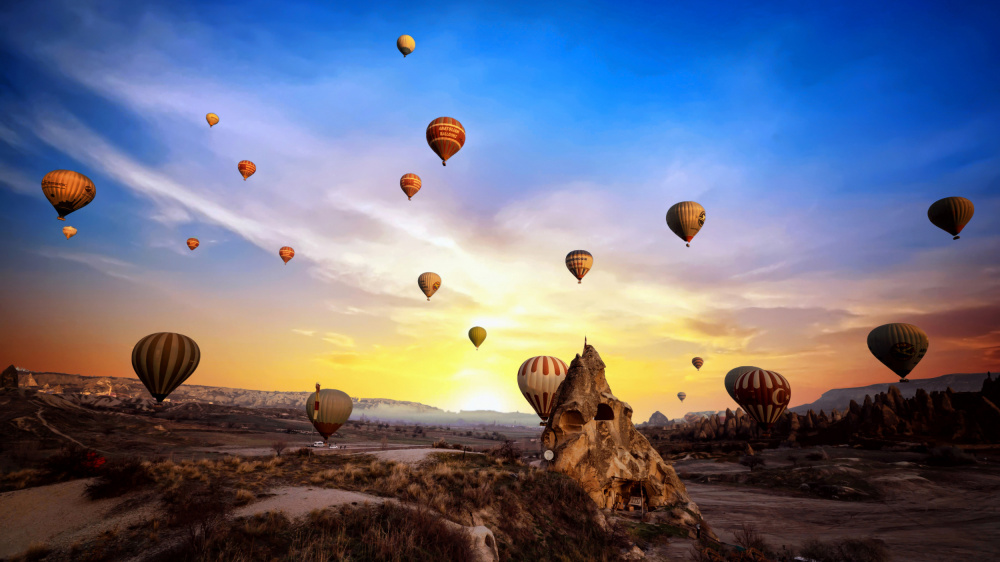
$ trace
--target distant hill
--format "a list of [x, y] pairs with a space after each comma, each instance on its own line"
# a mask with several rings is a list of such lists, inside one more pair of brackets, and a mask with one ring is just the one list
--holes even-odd
[[[426, 423], [431, 424], [477, 425], [485, 424], [537, 426], [539, 420], [535, 414], [488, 411], [467, 411], [451, 412], [421, 403], [380, 398], [362, 398], [352, 397], [354, 407], [351, 419], [362, 419]], [[149, 399], [149, 393], [138, 379], [30, 371], [21, 369], [19, 376], [21, 386], [55, 394], [73, 394], [114, 396], [119, 399]], [[171, 393], [169, 400], [173, 403], [197, 402], [257, 408], [304, 408], [311, 391], [292, 392], [286, 391], [267, 391], [185, 384]]]
[[852, 388], [833, 389], [826, 392], [815, 402], [790, 408], [792, 412], [803, 414], [807, 413], [810, 409], [816, 412], [823, 410], [829, 412], [834, 409], [843, 410], [849, 407], [851, 399], [861, 404], [866, 395], [874, 396], [882, 392], [887, 392], [890, 386], [897, 386], [903, 398], [912, 398], [918, 389], [922, 388], [929, 393], [935, 391], [943, 391], [950, 387], [954, 392], [977, 392], [981, 390], [983, 382], [988, 375], [984, 373], [952, 374], [926, 379], [911, 379], [908, 383], [892, 382]]

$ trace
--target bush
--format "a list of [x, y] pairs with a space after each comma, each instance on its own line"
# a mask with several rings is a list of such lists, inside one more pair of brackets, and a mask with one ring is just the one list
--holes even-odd
[[975, 458], [958, 447], [937, 447], [929, 450], [924, 462], [931, 465], [942, 466], [956, 466], [972, 464], [976, 463]]
[[487, 450], [486, 454], [492, 458], [508, 464], [515, 464], [521, 462], [522, 453], [521, 449], [517, 447], [513, 441], [509, 440], [505, 440], [502, 444]]
[[451, 447], [443, 437], [437, 441], [432, 444], [432, 448], [444, 448], [446, 449]]
[[301, 447], [295, 451], [295, 456], [300, 457], [312, 457], [313, 453], [312, 449], [307, 447]]
[[766, 460], [762, 457], [758, 455], [744, 455], [740, 460], [740, 464], [749, 468], [751, 472], [755, 470], [756, 467], [766, 465]]
[[127, 493], [153, 484], [154, 480], [148, 469], [139, 458], [134, 456], [113, 460], [105, 465], [99, 470], [96, 480], [86, 487], [85, 494], [90, 500], [117, 497]]
[[840, 562], [844, 561], [857, 562], [886, 562], [890, 560], [889, 553], [884, 541], [877, 539], [848, 539], [840, 541], [823, 542], [813, 539], [806, 542], [799, 556], [819, 562]]
[[97, 475], [98, 471], [107, 461], [104, 457], [93, 451], [76, 447], [68, 447], [46, 460], [43, 467], [56, 479], [71, 479], [91, 477]]
[[271, 448], [276, 452], [276, 456], [280, 456], [283, 451], [287, 448], [288, 444], [286, 440], [277, 440], [271, 443]]
[[752, 523], [744, 522], [739, 530], [734, 533], [734, 538], [739, 545], [748, 550], [752, 549], [762, 553], [766, 553], [770, 551], [770, 547], [763, 537]]

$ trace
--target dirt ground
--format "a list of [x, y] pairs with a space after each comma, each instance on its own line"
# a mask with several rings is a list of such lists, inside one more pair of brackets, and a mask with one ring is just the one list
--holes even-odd
[[[885, 492], [881, 501], [844, 501], [818, 498], [790, 491], [751, 487], [740, 484], [684, 482], [690, 496], [698, 505], [704, 517], [724, 542], [735, 543], [733, 534], [745, 522], [753, 523], [771, 545], [780, 552], [782, 545], [799, 546], [809, 539], [830, 540], [854, 537], [873, 537], [885, 541], [894, 559], [901, 561], [1000, 560], [1000, 505], [995, 501], [1000, 495], [1000, 467], [995, 462], [952, 468], [930, 467], [880, 453], [871, 454], [850, 450], [841, 452], [829, 450], [833, 458], [819, 466], [847, 466], [869, 475], [870, 481]], [[675, 470], [704, 474], [748, 470], [734, 463], [719, 463], [703, 460], [675, 462]], [[778, 456], [787, 454], [770, 452], [769, 465], [779, 465]]]

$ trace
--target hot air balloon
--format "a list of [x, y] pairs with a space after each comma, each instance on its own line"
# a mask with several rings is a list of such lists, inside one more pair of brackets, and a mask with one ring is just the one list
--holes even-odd
[[685, 392], [679, 392], [677, 395], [681, 402], [683, 402], [686, 397], [687, 396]]
[[286, 265], [293, 258], [295, 254], [294, 249], [288, 246], [283, 246], [285, 247], [280, 248], [278, 253], [279, 255]]
[[200, 244], [199, 240], [196, 238], [189, 238], [186, 243], [190, 250], [195, 250]]
[[243, 177], [244, 181], [249, 177], [255, 173], [256, 167], [254, 163], [248, 160], [243, 160], [238, 163], [238, 169]]
[[64, 226], [62, 231], [68, 241], [72, 237], [77, 234], [77, 229], [71, 226]]
[[704, 225], [706, 216], [704, 208], [698, 203], [690, 201], [685, 201], [673, 205], [668, 211], [666, 215], [666, 221], [670, 229], [690, 246], [690, 242]]
[[559, 386], [564, 381], [569, 367], [561, 360], [555, 357], [547, 356], [535, 356], [523, 362], [518, 371], [517, 377], [519, 388], [522, 393], [542, 420], [540, 425], [544, 425], [552, 413], [555, 393]]
[[700, 371], [700, 367], [704, 364], [704, 360], [702, 358], [698, 357], [694, 357], [692, 360], [692, 364], [695, 366], [698, 371]]
[[758, 424], [765, 434], [779, 418], [786, 408], [790, 401], [790, 386], [787, 380], [777, 372], [759, 369], [755, 369], [741, 375], [737, 380], [735, 386], [736, 401]]
[[568, 253], [565, 259], [566, 266], [573, 275], [578, 279], [578, 283], [582, 283], [582, 279], [593, 266], [593, 257], [589, 252], [582, 250], [575, 250]]
[[45, 175], [42, 180], [41, 185], [43, 192], [58, 213], [58, 220], [65, 220], [65, 216], [84, 207], [92, 201], [96, 194], [96, 188], [94, 184], [88, 177], [71, 170], [54, 170]]
[[210, 128], [219, 122], [219, 118], [217, 114], [212, 113], [208, 113], [206, 116], [207, 121], [210, 126]]
[[900, 382], [910, 382], [905, 378], [916, 366], [925, 355], [929, 345], [928, 337], [921, 329], [913, 325], [904, 323], [892, 323], [877, 327], [869, 333], [867, 340], [868, 346], [872, 354], [901, 378]]
[[477, 326], [470, 329], [468, 334], [470, 339], [475, 346], [477, 351], [479, 347], [485, 339], [487, 334], [485, 329]]
[[440, 276], [432, 272], [425, 272], [418, 277], [418, 285], [429, 301], [432, 295], [435, 294], [441, 285], [441, 280]]
[[159, 403], [188, 378], [196, 369], [200, 360], [200, 350], [197, 344], [189, 337], [177, 333], [161, 332], [149, 335], [141, 339], [134, 347], [132, 354], [132, 363], [134, 371], [155, 399]]
[[412, 200], [412, 196], [416, 194], [420, 190], [422, 183], [420, 178], [417, 174], [411, 173], [405, 173], [400, 180], [400, 187], [407, 196], [408, 200]]
[[399, 51], [403, 54], [404, 58], [409, 54], [411, 54], [415, 48], [415, 43], [414, 39], [410, 36], [405, 34], [400, 36], [397, 40], [397, 47]]
[[750, 371], [759, 370], [759, 367], [749, 366], [740, 366], [729, 371], [725, 377], [724, 384], [728, 394], [736, 401], [735, 385], [738, 378], [743, 374]]
[[949, 197], [938, 200], [928, 208], [928, 218], [937, 227], [953, 235], [953, 240], [960, 239], [958, 235], [974, 214], [974, 205], [970, 200], [963, 197]]
[[344, 392], [334, 389], [320, 389], [320, 384], [316, 383], [316, 392], [311, 394], [306, 403], [306, 411], [309, 419], [325, 441], [334, 433], [348, 420], [353, 409], [352, 399]]
[[430, 147], [442, 160], [442, 165], [446, 165], [446, 161], [460, 150], [464, 145], [466, 138], [466, 133], [464, 128], [458, 120], [448, 117], [439, 117], [431, 122], [426, 129], [426, 139]]

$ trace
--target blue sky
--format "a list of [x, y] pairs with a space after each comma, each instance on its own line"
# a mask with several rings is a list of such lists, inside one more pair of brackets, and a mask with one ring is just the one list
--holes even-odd
[[[473, 404], [523, 408], [508, 376], [528, 355], [554, 354], [571, 360], [579, 331], [605, 337], [604, 353], [621, 359], [624, 388], [658, 388], [633, 406], [641, 418], [684, 385], [692, 410], [725, 407], [725, 393], [708, 377], [692, 379], [672, 366], [697, 353], [724, 371], [757, 357], [787, 375], [805, 399], [833, 386], [884, 380], [886, 370], [856, 345], [842, 352], [822, 338], [849, 340], [883, 322], [939, 318], [940, 355], [927, 357], [927, 376], [994, 366], [1000, 356], [1000, 324], [989, 319], [1000, 298], [1000, 159], [1000, 8], [993, 3], [843, 3], [802, 7], [799, 2], [658, 5], [538, 2], [499, 5], [270, 3], [21, 2], [1, 9], [0, 205], [4, 209], [1, 278], [12, 289], [1, 302], [25, 328], [1, 350], [34, 368], [128, 376], [120, 350], [152, 330], [204, 331], [232, 365], [209, 358], [199, 372], [206, 384], [241, 385], [233, 370], [253, 372], [251, 387], [283, 388], [307, 385], [333, 363], [352, 395], [372, 396], [397, 387], [399, 397], [455, 408]], [[41, 176], [58, 167], [79, 170], [99, 186], [96, 202], [69, 217], [81, 233], [67, 244], [38, 186]], [[423, 334], [450, 334], [478, 319], [492, 321], [511, 347], [475, 368], [464, 363], [466, 351], [426, 344]], [[469, 134], [464, 149], [443, 169], [423, 141], [425, 124], [443, 114], [461, 119]], [[974, 200], [975, 216], [958, 243], [926, 222], [927, 205], [950, 194]], [[706, 227], [687, 251], [663, 224], [667, 207], [681, 200], [697, 200], [709, 211]], [[592, 294], [567, 296], [561, 257], [578, 246], [596, 254]], [[412, 299], [417, 273], [436, 270], [456, 292], [432, 313]], [[391, 378], [407, 355], [452, 394], [436, 397], [410, 381], [375, 387], [374, 372]], [[39, 336], [56, 333], [52, 310], [68, 310], [58, 322], [96, 333], [66, 345]], [[402, 172], [419, 172], [426, 187], [409, 203], [396, 188]], [[291, 355], [300, 374], [277, 382], [268, 372]], [[949, 340], [948, 330], [967, 317], [984, 318], [971, 333]], [[285, 243], [297, 248], [297, 260], [278, 270], [273, 253]], [[414, 36], [417, 50], [404, 60], [393, 45], [402, 32]], [[243, 183], [234, 167], [243, 158], [255, 161], [259, 173]], [[209, 131], [203, 119], [207, 111], [219, 112], [221, 123]], [[182, 244], [189, 235], [204, 243], [193, 255]], [[261, 342], [280, 341], [282, 351], [266, 356]], [[73, 363], [71, 348], [94, 357]], [[252, 361], [240, 346], [258, 348]], [[467, 379], [487, 381], [477, 391]]]

